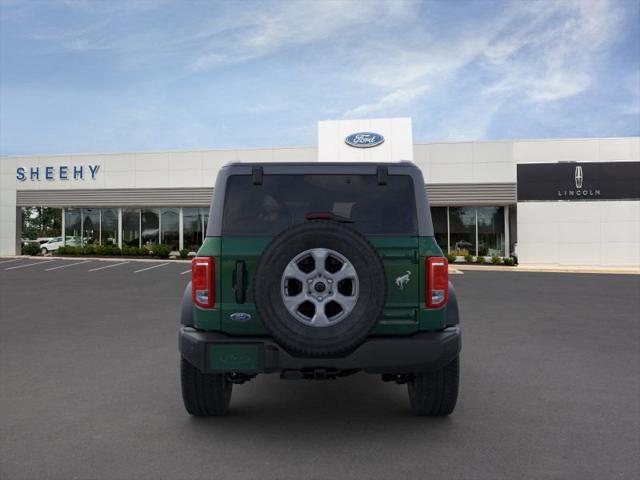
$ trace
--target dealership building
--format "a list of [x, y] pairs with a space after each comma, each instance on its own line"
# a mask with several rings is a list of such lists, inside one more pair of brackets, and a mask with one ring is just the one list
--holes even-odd
[[437, 241], [445, 251], [478, 256], [517, 256], [521, 264], [571, 266], [591, 266], [640, 268], [640, 137], [497, 141], [432, 142], [414, 143], [410, 118], [319, 121], [317, 145], [294, 147], [96, 154], [17, 156], [0, 158], [0, 255], [20, 254], [22, 207], [59, 207], [62, 220], [62, 236], [86, 244], [145, 246], [164, 243], [174, 249], [196, 250], [204, 238], [214, 183], [220, 168], [228, 162], [278, 162], [413, 161], [423, 172]]

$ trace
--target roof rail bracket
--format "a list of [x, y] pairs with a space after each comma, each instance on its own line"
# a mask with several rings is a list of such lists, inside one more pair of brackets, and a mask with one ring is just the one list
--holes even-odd
[[252, 181], [253, 185], [262, 185], [263, 181], [263, 168], [261, 167], [253, 167], [252, 170]]
[[377, 168], [377, 183], [380, 185], [387, 185], [388, 181], [388, 171], [387, 167], [379, 166]]

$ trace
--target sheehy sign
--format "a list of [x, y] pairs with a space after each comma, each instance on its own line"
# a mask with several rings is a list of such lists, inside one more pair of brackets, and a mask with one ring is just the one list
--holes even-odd
[[553, 201], [618, 200], [640, 200], [640, 162], [623, 162], [576, 162], [532, 164], [518, 164], [517, 169], [517, 201]]
[[16, 170], [16, 179], [21, 182], [46, 180], [47, 181], [66, 181], [70, 180], [81, 181], [87, 179], [95, 180], [101, 165], [88, 164], [90, 165], [65, 165], [37, 167], [27, 167], [19, 166]]

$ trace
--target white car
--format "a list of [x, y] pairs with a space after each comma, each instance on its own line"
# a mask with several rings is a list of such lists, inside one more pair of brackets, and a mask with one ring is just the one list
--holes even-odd
[[[44, 255], [57, 250], [61, 247], [65, 246], [65, 241], [64, 243], [63, 237], [55, 237], [47, 242], [41, 245], [41, 253]], [[80, 246], [80, 240], [75, 237], [68, 237], [66, 240], [66, 246]]]

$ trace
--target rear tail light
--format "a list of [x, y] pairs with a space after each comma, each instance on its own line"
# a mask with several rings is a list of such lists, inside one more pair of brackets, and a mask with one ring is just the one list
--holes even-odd
[[215, 304], [215, 261], [214, 257], [195, 257], [192, 261], [192, 300], [194, 304], [202, 308], [212, 308]]
[[448, 297], [448, 268], [447, 259], [443, 257], [428, 257], [426, 260], [426, 290], [425, 294], [426, 300], [426, 306], [429, 308], [437, 308], [446, 304]]

